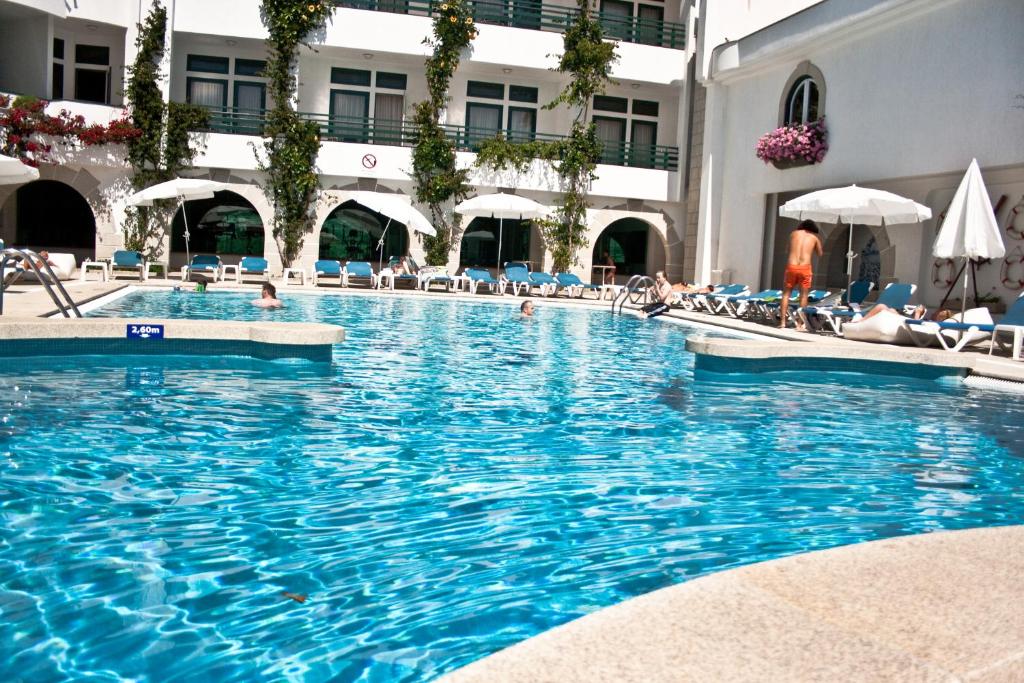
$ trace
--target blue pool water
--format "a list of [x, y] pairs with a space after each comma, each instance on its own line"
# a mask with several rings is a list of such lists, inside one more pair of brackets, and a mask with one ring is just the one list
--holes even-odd
[[911, 533], [1020, 522], [1024, 508], [1024, 400], [934, 382], [795, 372], [780, 380], [695, 377], [684, 338], [706, 332], [666, 323], [539, 305], [536, 319], [520, 320], [512, 307], [389, 298], [289, 296], [286, 310], [266, 313], [247, 304], [252, 295], [148, 293], [128, 296], [97, 314], [329, 321], [348, 328], [331, 364], [199, 357], [29, 358], [21, 371], [0, 377], [0, 680], [361, 680], [426, 680], [586, 613], [648, 591], [729, 567], [806, 551]]

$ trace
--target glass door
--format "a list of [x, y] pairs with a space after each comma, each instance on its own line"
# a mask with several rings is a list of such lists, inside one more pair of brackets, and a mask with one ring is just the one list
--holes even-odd
[[632, 3], [622, 2], [618, 0], [603, 0], [601, 6], [601, 23], [607, 32], [609, 36], [622, 40], [632, 41], [633, 8]]
[[601, 163], [616, 165], [623, 165], [625, 158], [625, 143], [626, 121], [621, 119], [594, 116], [593, 119], [596, 129], [597, 136], [602, 145]]
[[329, 135], [332, 139], [348, 142], [367, 142], [369, 130], [369, 93], [361, 91], [331, 90]]
[[373, 139], [374, 144], [402, 145], [402, 128], [404, 109], [404, 95], [398, 94], [376, 93], [374, 104]]
[[653, 122], [643, 121], [633, 121], [632, 125], [629, 161], [629, 165], [634, 167], [651, 168], [655, 166], [656, 156], [657, 124]]
[[261, 135], [263, 127], [263, 117], [266, 106], [266, 84], [253, 82], [236, 81], [234, 85], [234, 96], [233, 131], [238, 134]]

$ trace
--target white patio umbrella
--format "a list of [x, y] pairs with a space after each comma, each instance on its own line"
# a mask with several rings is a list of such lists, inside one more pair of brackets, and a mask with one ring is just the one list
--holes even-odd
[[[213, 198], [215, 192], [229, 188], [223, 183], [205, 179], [183, 178], [175, 178], [134, 193], [128, 199], [128, 204], [134, 206], [152, 206], [154, 201], [164, 199], [177, 199], [182, 207], [186, 201], [192, 200]], [[186, 264], [190, 263], [189, 242], [190, 235], [187, 220], [187, 214], [183, 209], [184, 235], [186, 247]]]
[[18, 184], [30, 182], [39, 178], [39, 170], [25, 164], [18, 159], [0, 154], [0, 184]]
[[497, 268], [501, 269], [501, 249], [503, 225], [503, 219], [539, 219], [547, 216], [551, 213], [551, 208], [522, 196], [507, 194], [501, 192], [477, 196], [462, 202], [455, 207], [455, 211], [467, 217], [487, 217], [499, 219], [498, 256]]
[[409, 202], [402, 200], [399, 195], [365, 191], [356, 191], [349, 194], [350, 199], [371, 210], [388, 217], [388, 221], [378, 242], [380, 253], [378, 271], [382, 266], [384, 239], [392, 221], [398, 221], [417, 232], [435, 237], [436, 231], [428, 219]]
[[[1001, 258], [1005, 255], [1005, 246], [977, 161], [973, 159], [952, 200], [932, 249], [933, 255], [938, 258], [964, 258], [964, 294], [962, 300], [962, 313], [966, 306], [969, 273], [975, 269], [966, 267], [968, 263], [978, 259]], [[975, 273], [975, 291], [977, 286]]]
[[779, 208], [779, 216], [801, 220], [807, 219], [827, 223], [843, 222], [850, 225], [847, 258], [848, 292], [853, 279], [852, 271], [855, 255], [852, 250], [853, 224], [886, 225], [914, 223], [929, 219], [932, 214], [930, 209], [911, 200], [889, 192], [853, 185], [846, 187], [821, 190], [791, 200]]

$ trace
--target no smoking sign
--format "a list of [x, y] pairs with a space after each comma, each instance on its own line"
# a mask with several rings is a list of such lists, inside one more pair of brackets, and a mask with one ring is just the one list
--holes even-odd
[[365, 154], [362, 158], [361, 162], [363, 167], [367, 169], [371, 169], [376, 166], [377, 162], [375, 155], [371, 154]]

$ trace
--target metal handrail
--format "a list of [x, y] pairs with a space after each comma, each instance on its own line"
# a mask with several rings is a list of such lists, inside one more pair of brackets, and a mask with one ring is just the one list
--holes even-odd
[[[79, 318], [83, 317], [76, 304], [50, 266], [48, 262], [40, 257], [38, 253], [28, 249], [6, 248], [0, 251], [3, 258], [0, 262], [0, 315], [3, 315], [3, 296], [5, 288], [5, 272], [10, 261], [21, 261], [28, 264], [35, 273], [39, 281], [64, 317], [70, 318], [69, 309]], [[67, 302], [67, 306], [63, 303], [54, 291], [51, 282], [56, 285], [61, 295]], [[46, 272], [45, 278], [37, 263], [42, 264]]]
[[616, 311], [616, 304], [620, 304], [618, 311], [621, 315], [624, 304], [628, 300], [634, 305], [638, 303], [641, 298], [646, 299], [647, 303], [651, 303], [652, 293], [654, 287], [656, 287], [656, 282], [648, 276], [644, 275], [634, 275], [627, 282], [627, 284], [621, 289], [612, 302], [611, 311], [613, 315]]
[[[412, 121], [376, 120], [371, 117], [355, 117], [304, 112], [298, 112], [302, 119], [318, 124], [322, 141], [412, 147], [417, 143], [418, 129]], [[646, 168], [675, 172], [679, 167], [679, 150], [675, 146], [643, 144], [624, 141], [602, 141], [602, 154], [599, 163], [636, 168]], [[568, 139], [563, 135], [525, 131], [510, 131], [450, 124], [444, 124], [440, 127], [460, 152], [479, 152], [481, 143], [499, 134], [515, 142], [546, 141], [550, 142]], [[209, 131], [230, 134], [262, 135], [267, 122], [267, 111], [241, 109], [233, 107], [210, 107], [209, 112]]]
[[[468, 3], [474, 20], [480, 23], [546, 31], [564, 32], [579, 12], [578, 8], [546, 4], [536, 0], [472, 0]], [[605, 30], [609, 38], [622, 41], [680, 49], [685, 49], [686, 28], [683, 24], [635, 16], [623, 16], [596, 10], [593, 15]], [[431, 17], [441, 3], [436, 0], [335, 0], [334, 5], [339, 7]]]

